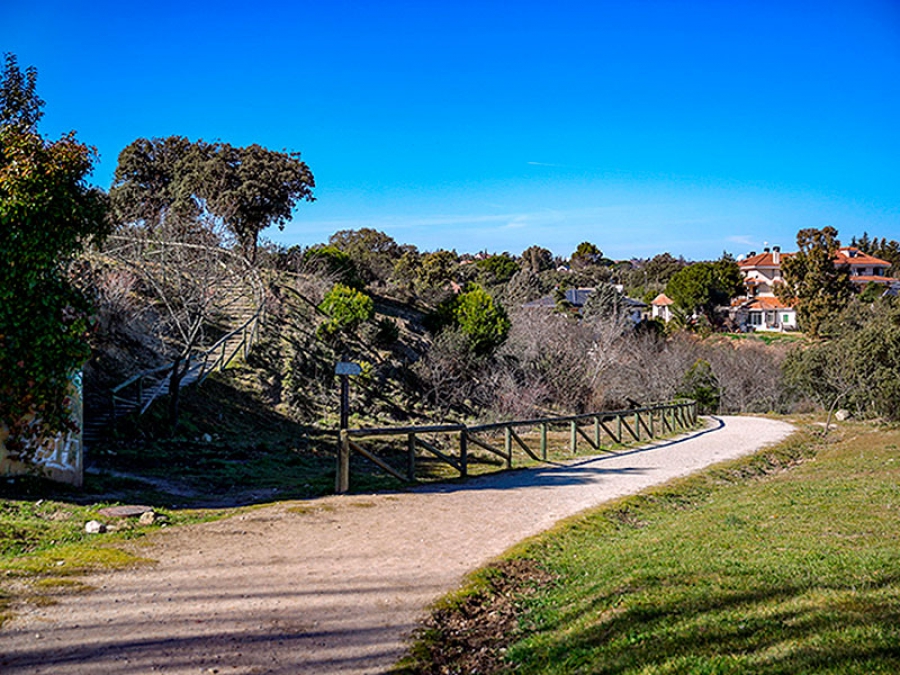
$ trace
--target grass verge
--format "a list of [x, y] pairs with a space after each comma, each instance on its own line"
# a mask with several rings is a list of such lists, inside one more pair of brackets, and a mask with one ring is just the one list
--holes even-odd
[[442, 603], [431, 616], [400, 673], [470, 672], [656, 674], [681, 673], [897, 673], [900, 663], [900, 430], [850, 425], [827, 440], [800, 432], [775, 448], [616, 502], [566, 522], [517, 548], [498, 567], [477, 574], [471, 586]]
[[[53, 603], [57, 595], [88, 590], [87, 586], [73, 577], [101, 570], [122, 568], [150, 561], [124, 549], [122, 545], [161, 527], [201, 521], [224, 515], [229, 511], [172, 511], [156, 508], [158, 519], [155, 525], [140, 526], [134, 518], [113, 520], [100, 514], [100, 509], [111, 504], [104, 502], [84, 506], [67, 500], [64, 488], [34, 478], [22, 478], [4, 483], [0, 492], [0, 626], [18, 608], [30, 605], [39, 606]], [[110, 524], [111, 531], [101, 534], [90, 534], [85, 531], [85, 522], [96, 520]], [[33, 498], [34, 494], [54, 495], [56, 498]]]

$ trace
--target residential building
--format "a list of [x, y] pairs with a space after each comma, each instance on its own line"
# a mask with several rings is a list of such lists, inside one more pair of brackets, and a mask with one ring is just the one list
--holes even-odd
[[[575, 313], [581, 314], [582, 310], [594, 288], [572, 288], [564, 291], [566, 301]], [[646, 304], [622, 294], [622, 307], [635, 325], [642, 320]], [[556, 300], [551, 296], [545, 296], [536, 300], [524, 304], [523, 307], [527, 309], [540, 308], [552, 309], [556, 307]], [[623, 293], [622, 287], [617, 287], [618, 292]]]
[[[775, 289], [783, 281], [781, 267], [784, 260], [796, 254], [783, 252], [777, 247], [767, 248], [761, 253], [752, 252], [738, 263], [744, 276], [747, 293], [746, 297], [735, 300], [732, 306], [732, 319], [738, 326], [750, 330], [773, 331], [796, 330], [798, 326], [794, 307], [776, 298]], [[848, 268], [850, 279], [860, 290], [869, 284], [874, 283], [885, 287], [887, 292], [896, 293], [900, 288], [900, 280], [886, 276], [891, 263], [866, 254], [855, 247], [842, 247], [837, 252], [834, 260], [835, 266]]]

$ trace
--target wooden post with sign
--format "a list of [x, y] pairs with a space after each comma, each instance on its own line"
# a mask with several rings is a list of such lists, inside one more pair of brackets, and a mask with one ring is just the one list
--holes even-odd
[[349, 489], [349, 479], [350, 443], [346, 431], [349, 427], [349, 377], [361, 374], [361, 365], [352, 362], [342, 361], [335, 365], [335, 374], [340, 377], [340, 412], [338, 457], [336, 471], [336, 492], [345, 494]]

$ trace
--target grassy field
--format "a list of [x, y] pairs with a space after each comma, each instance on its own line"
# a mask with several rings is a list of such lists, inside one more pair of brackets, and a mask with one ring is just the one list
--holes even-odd
[[510, 559], [476, 575], [470, 587], [445, 601], [433, 615], [404, 673], [470, 672], [655, 674], [808, 673], [898, 673], [900, 664], [900, 430], [849, 424], [825, 441], [810, 434], [797, 435], [774, 450], [615, 503], [568, 522], [517, 549]]

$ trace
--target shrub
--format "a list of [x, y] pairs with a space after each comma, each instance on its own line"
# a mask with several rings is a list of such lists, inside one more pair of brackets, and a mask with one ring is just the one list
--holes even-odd
[[320, 326], [319, 331], [321, 337], [333, 337], [339, 334], [352, 332], [362, 323], [371, 319], [374, 314], [374, 302], [370, 297], [360, 291], [340, 283], [338, 283], [328, 292], [318, 308], [329, 316], [330, 320]]

